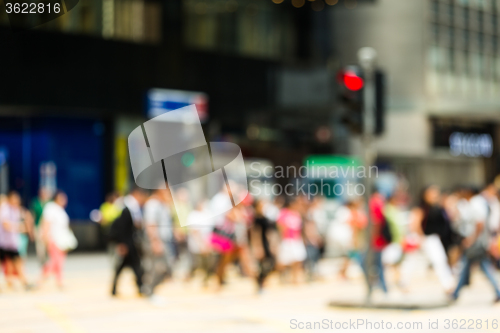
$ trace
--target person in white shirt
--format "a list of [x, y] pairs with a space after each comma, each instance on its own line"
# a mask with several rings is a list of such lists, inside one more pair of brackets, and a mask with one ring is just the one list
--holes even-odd
[[42, 238], [47, 249], [48, 259], [43, 267], [41, 283], [47, 279], [50, 273], [54, 274], [59, 287], [63, 287], [62, 275], [65, 258], [68, 251], [77, 247], [77, 241], [69, 227], [69, 217], [65, 210], [68, 200], [66, 194], [59, 190], [55, 195], [53, 201], [47, 203], [44, 207], [41, 219]]
[[193, 277], [197, 269], [203, 270], [204, 276], [203, 282], [206, 287], [209, 278], [215, 271], [215, 256], [211, 248], [211, 237], [215, 221], [210, 218], [211, 215], [207, 208], [207, 203], [201, 200], [196, 206], [194, 210], [190, 212], [187, 218], [188, 232], [188, 238], [187, 240], [191, 266], [189, 278]]
[[168, 189], [156, 189], [144, 205], [144, 210], [145, 245], [145, 255], [143, 259], [143, 265], [145, 272], [143, 279], [144, 284], [142, 288], [144, 294], [149, 296], [153, 295], [155, 287], [160, 284], [163, 280], [171, 275], [174, 262], [173, 241], [173, 225], [171, 207], [172, 198]]

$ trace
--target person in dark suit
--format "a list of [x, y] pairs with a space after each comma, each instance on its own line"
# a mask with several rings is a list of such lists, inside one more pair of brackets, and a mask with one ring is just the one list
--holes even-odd
[[143, 271], [141, 265], [141, 254], [140, 241], [142, 229], [142, 212], [141, 208], [147, 199], [147, 194], [145, 190], [136, 186], [123, 200], [124, 208], [121, 214], [113, 223], [111, 227], [109, 236], [110, 240], [116, 244], [116, 252], [119, 258], [115, 270], [115, 275], [113, 281], [111, 294], [115, 296], [118, 279], [120, 274], [125, 267], [129, 267], [133, 270], [136, 277], [136, 282], [139, 289], [139, 293], [141, 293]]

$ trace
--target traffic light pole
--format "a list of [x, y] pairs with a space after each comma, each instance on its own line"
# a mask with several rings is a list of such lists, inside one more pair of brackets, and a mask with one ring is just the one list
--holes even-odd
[[[358, 59], [364, 75], [363, 104], [363, 122], [362, 145], [362, 155], [365, 171], [370, 170], [370, 166], [375, 162], [376, 156], [376, 152], [372, 144], [375, 131], [375, 68], [376, 52], [373, 48], [365, 47], [358, 50]], [[369, 208], [369, 202], [372, 191], [372, 183], [368, 176], [364, 180], [366, 209], [368, 221], [367, 244], [367, 252], [364, 261], [364, 267], [367, 283], [367, 293], [366, 302], [370, 304], [373, 287], [378, 281], [378, 275], [379, 273], [375, 264], [375, 253], [372, 242], [373, 231], [374, 227]]]

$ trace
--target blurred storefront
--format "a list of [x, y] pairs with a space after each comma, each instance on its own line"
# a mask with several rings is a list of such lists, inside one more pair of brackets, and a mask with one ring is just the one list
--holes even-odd
[[376, 145], [378, 152], [378, 163], [380, 167], [389, 169], [404, 176], [412, 186], [410, 190], [414, 198], [418, 197], [421, 188], [430, 184], [437, 184], [446, 190], [452, 190], [458, 186], [463, 185], [480, 187], [500, 172], [499, 158], [500, 152], [498, 124], [494, 119], [482, 120], [459, 117], [424, 117], [414, 114], [410, 116], [402, 114], [389, 118], [387, 123], [388, 131], [385, 135], [377, 140]]
[[147, 94], [154, 88], [190, 92], [203, 92], [209, 98], [208, 119], [203, 125], [210, 140], [229, 140], [240, 144], [246, 157], [264, 157], [276, 165], [302, 163], [304, 157], [313, 153], [331, 153], [334, 149], [331, 111], [330, 80], [327, 64], [332, 52], [327, 11], [315, 12], [309, 3], [298, 8], [289, 2], [280, 3], [269, 0], [177, 0], [167, 1], [81, 0], [78, 5], [65, 15], [31, 30], [11, 31], [5, 13], [0, 13], [0, 41], [3, 50], [0, 60], [10, 66], [3, 66], [0, 87], [0, 149], [4, 149], [9, 162], [8, 175], [3, 170], [0, 179], [8, 178], [8, 185], [0, 188], [21, 191], [25, 205], [35, 196], [40, 185], [40, 164], [52, 161], [57, 167], [56, 184], [69, 194], [68, 212], [73, 222], [82, 248], [95, 246], [97, 226], [89, 221], [90, 211], [98, 207], [107, 192], [116, 190], [124, 194], [132, 185], [127, 143], [128, 133], [147, 119]]

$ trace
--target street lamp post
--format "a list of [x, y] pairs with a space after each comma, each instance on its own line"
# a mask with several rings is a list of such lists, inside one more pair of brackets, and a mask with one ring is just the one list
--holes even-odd
[[[376, 159], [376, 151], [372, 145], [375, 129], [375, 79], [374, 70], [377, 53], [372, 47], [363, 47], [358, 52], [358, 60], [363, 70], [364, 78], [363, 101], [363, 121], [362, 144], [362, 155], [365, 171], [369, 169]], [[368, 225], [367, 240], [368, 248], [364, 264], [365, 273], [367, 277], [367, 284], [368, 290], [366, 302], [371, 303], [372, 287], [378, 279], [378, 272], [374, 262], [374, 250], [372, 247], [373, 224], [370, 216], [369, 201], [372, 190], [372, 184], [369, 178], [365, 177], [364, 181], [365, 191], [365, 199], [367, 210]]]

